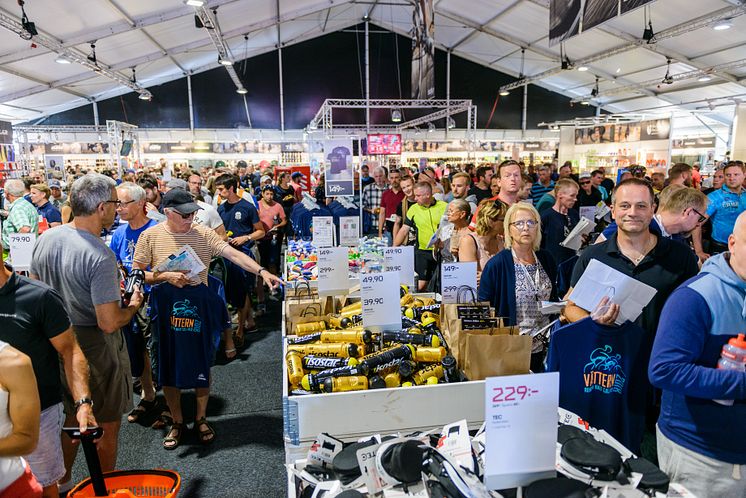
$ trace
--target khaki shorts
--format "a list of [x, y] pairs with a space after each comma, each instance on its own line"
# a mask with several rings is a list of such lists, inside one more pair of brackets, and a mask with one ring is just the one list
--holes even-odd
[[[133, 393], [130, 363], [124, 337], [120, 329], [112, 334], [106, 334], [96, 327], [73, 326], [79, 344], [89, 364], [89, 384], [91, 392], [91, 397], [94, 403], [93, 410], [97, 423], [108, 423], [121, 421], [122, 415], [129, 412], [133, 406]], [[75, 415], [74, 403], [62, 370], [61, 374], [63, 383], [65, 413], [69, 415]]]

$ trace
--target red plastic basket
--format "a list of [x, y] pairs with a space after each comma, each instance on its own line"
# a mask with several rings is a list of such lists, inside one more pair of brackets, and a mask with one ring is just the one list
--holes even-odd
[[[111, 498], [139, 498], [143, 497], [173, 498], [177, 496], [181, 483], [180, 475], [175, 471], [157, 469], [159, 470], [136, 470], [107, 472], [103, 474], [104, 483], [108, 494], [103, 496]], [[92, 478], [87, 478], [74, 487], [68, 494], [68, 498], [81, 498], [96, 497]]]

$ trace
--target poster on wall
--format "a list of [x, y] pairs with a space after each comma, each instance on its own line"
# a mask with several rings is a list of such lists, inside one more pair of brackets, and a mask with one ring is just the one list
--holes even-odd
[[411, 86], [413, 99], [432, 99], [435, 95], [434, 62], [435, 58], [434, 19], [433, 0], [418, 0], [414, 1], [413, 18], [414, 31], [413, 42]]
[[63, 156], [59, 155], [45, 155], [44, 160], [45, 167], [47, 172], [56, 171], [64, 171], [64, 163]]
[[12, 144], [13, 140], [13, 131], [11, 123], [4, 121], [0, 121], [0, 144]]
[[670, 119], [661, 119], [632, 123], [599, 125], [587, 128], [577, 128], [575, 131], [575, 141], [576, 145], [611, 143], [627, 143], [654, 140], [668, 140], [670, 136], [671, 126]]
[[625, 14], [654, 0], [550, 0], [550, 25], [549, 30], [550, 46], [554, 45], [599, 25], [619, 15]]
[[354, 176], [352, 162], [352, 141], [348, 138], [332, 139], [324, 141], [324, 150], [325, 194], [327, 197], [350, 196], [354, 196]]

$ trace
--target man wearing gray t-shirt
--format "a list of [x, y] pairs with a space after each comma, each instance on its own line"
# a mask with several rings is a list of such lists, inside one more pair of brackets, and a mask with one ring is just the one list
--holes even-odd
[[[65, 398], [66, 426], [75, 425], [75, 413], [82, 404], [92, 404], [95, 417], [105, 433], [97, 446], [103, 472], [113, 470], [116, 463], [118, 435], [122, 415], [132, 408], [132, 390], [129, 360], [125, 343], [120, 328], [130, 322], [142, 302], [142, 294], [136, 291], [124, 308], [120, 306], [121, 299], [119, 279], [115, 256], [100, 238], [101, 229], [112, 227], [118, 203], [115, 181], [103, 175], [90, 173], [75, 181], [70, 192], [70, 203], [75, 218], [71, 223], [50, 229], [38, 239], [34, 248], [30, 271], [31, 275], [53, 287], [62, 297], [80, 346], [90, 365], [91, 399], [73, 400], [66, 388]], [[63, 449], [67, 474], [60, 483], [60, 492], [65, 490], [77, 449], [68, 438], [63, 437]]]

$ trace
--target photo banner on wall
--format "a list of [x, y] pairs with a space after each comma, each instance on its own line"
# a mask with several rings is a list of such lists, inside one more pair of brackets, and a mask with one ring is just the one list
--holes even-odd
[[654, 0], [550, 0], [550, 25], [549, 30], [550, 46], [554, 45], [599, 25], [617, 16], [625, 14]]
[[598, 125], [593, 127], [583, 128], [579, 128], [575, 130], [575, 141], [576, 145], [607, 143], [625, 143], [655, 140], [668, 140], [670, 136], [671, 126], [670, 119], [662, 119], [658, 120], [652, 120], [634, 123], [630, 123]]
[[4, 121], [0, 121], [0, 144], [13, 144], [13, 131], [11, 123]]
[[324, 141], [324, 151], [325, 195], [329, 197], [350, 196], [354, 196], [354, 174], [352, 162], [352, 140], [348, 138], [332, 139]]
[[429, 99], [434, 98], [435, 94], [434, 62], [435, 58], [435, 41], [434, 34], [435, 26], [434, 21], [433, 0], [414, 0], [413, 21], [414, 28], [412, 62], [411, 86], [413, 99]]

